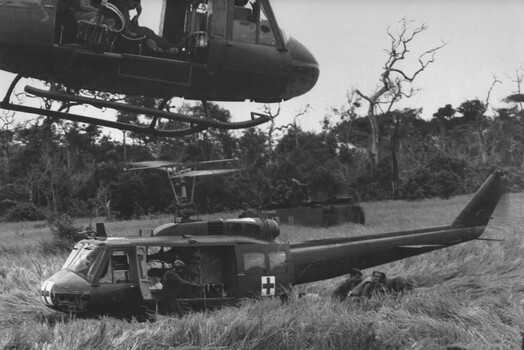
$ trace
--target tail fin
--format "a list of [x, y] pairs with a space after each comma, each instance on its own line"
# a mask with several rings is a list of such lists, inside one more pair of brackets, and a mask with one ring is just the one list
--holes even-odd
[[502, 171], [498, 170], [492, 173], [478, 190], [470, 201], [452, 223], [453, 226], [462, 227], [486, 226], [491, 218], [491, 216], [496, 207], [499, 200], [504, 193], [503, 179], [504, 175]]

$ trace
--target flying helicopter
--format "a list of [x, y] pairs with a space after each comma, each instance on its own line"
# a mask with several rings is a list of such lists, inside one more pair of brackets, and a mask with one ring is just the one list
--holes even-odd
[[481, 237], [504, 191], [503, 174], [497, 171], [490, 175], [451, 224], [438, 227], [343, 238], [330, 238], [294, 243], [283, 243], [278, 241], [279, 227], [277, 222], [269, 219], [250, 218], [166, 224], [157, 228], [150, 237], [105, 237], [104, 225], [97, 226], [98, 238], [79, 241], [60, 271], [44, 282], [41, 287], [41, 300], [49, 307], [60, 311], [82, 315], [101, 314], [130, 314], [139, 315], [148, 312], [164, 312], [161, 288], [158, 283], [162, 275], [177, 258], [189, 263], [195, 255], [200, 256], [197, 263], [198, 275], [196, 279], [202, 290], [179, 295], [179, 300], [194, 309], [206, 309], [235, 302], [241, 299], [283, 295], [293, 286], [340, 276], [348, 273], [354, 267], [364, 269], [473, 240], [493, 240]]
[[[144, 2], [144, 12], [155, 2], [161, 2], [159, 35], [154, 36], [170, 43], [170, 49], [158, 51], [149, 49], [151, 35], [137, 35], [139, 31], [129, 33], [126, 29], [129, 22], [129, 13], [123, 13], [120, 4], [128, 0], [92, 0], [91, 5], [99, 10], [94, 20], [77, 20], [78, 0], [18, 0], [0, 2], [0, 69], [17, 74], [0, 104], [0, 108], [87, 123], [145, 134], [163, 136], [179, 136], [202, 131], [208, 128], [237, 129], [255, 126], [270, 120], [270, 116], [255, 112], [251, 112], [251, 120], [236, 122], [225, 122], [209, 118], [206, 105], [208, 101], [241, 102], [247, 100], [264, 103], [281, 102], [306, 93], [315, 85], [319, 75], [319, 64], [309, 50], [297, 40], [287, 36], [278, 24], [269, 0], [151, 0]], [[151, 116], [152, 120], [147, 127], [71, 113], [64, 106], [83, 104]], [[51, 83], [49, 90], [26, 86], [26, 93], [62, 103], [62, 107], [53, 110], [12, 103], [10, 99], [17, 84], [25, 76]], [[83, 95], [81, 91], [96, 91], [158, 98], [162, 100], [158, 108], [140, 107]], [[166, 111], [167, 102], [174, 97], [202, 101], [206, 116], [202, 118]], [[183, 122], [186, 128], [163, 129], [158, 125], [161, 119]]]
[[[156, 170], [161, 169], [165, 170], [168, 179], [173, 193], [175, 202], [174, 213], [175, 224], [180, 217], [181, 222], [185, 222], [195, 220], [190, 217], [196, 215], [198, 221], [198, 213], [194, 199], [196, 183], [197, 178], [210, 176], [225, 175], [240, 171], [241, 169], [233, 166], [238, 165], [238, 159], [222, 159], [220, 160], [200, 161], [194, 162], [176, 163], [168, 161], [155, 160], [151, 161], [132, 162], [128, 163], [131, 167], [124, 170], [129, 171]], [[188, 185], [192, 186], [188, 190]]]

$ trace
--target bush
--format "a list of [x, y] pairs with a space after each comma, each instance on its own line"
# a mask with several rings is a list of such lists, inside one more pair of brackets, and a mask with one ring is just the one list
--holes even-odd
[[447, 170], [435, 171], [425, 168], [417, 168], [404, 183], [401, 189], [404, 198], [409, 199], [420, 199], [437, 197], [442, 198], [448, 198], [461, 192], [461, 178], [456, 174]]
[[338, 162], [333, 162], [329, 164], [322, 165], [311, 171], [309, 181], [309, 190], [311, 194], [320, 194], [316, 196], [319, 199], [324, 199], [333, 196], [345, 194], [345, 184], [346, 180], [342, 168]]
[[50, 219], [48, 223], [50, 227], [52, 234], [54, 238], [52, 244], [59, 250], [64, 250], [69, 251], [74, 245], [74, 235], [81, 230], [73, 225], [73, 221], [71, 217], [65, 213], [61, 215]]
[[429, 160], [428, 164], [422, 167], [415, 168], [411, 171], [401, 187], [402, 196], [406, 199], [418, 199], [438, 197], [445, 199], [465, 192], [465, 186], [464, 181], [467, 176], [469, 168], [464, 160], [439, 155]]
[[0, 200], [0, 216], [2, 216], [6, 214], [6, 212], [16, 206], [18, 202], [14, 200], [8, 199], [3, 199], [5, 200]]
[[113, 184], [111, 191], [111, 203], [112, 209], [116, 211], [118, 219], [119, 218], [127, 220], [138, 216], [143, 211], [138, 204], [142, 202], [143, 193], [147, 192], [147, 188], [143, 183], [138, 175], [125, 173], [120, 176], [117, 183]]
[[6, 213], [4, 217], [5, 221], [12, 221], [16, 222], [21, 221], [36, 221], [45, 219], [43, 212], [33, 204], [28, 202], [21, 202], [14, 204], [10, 204], [12, 205], [10, 209], [6, 210]]
[[513, 167], [509, 168], [503, 168], [506, 173], [506, 177], [507, 185], [510, 191], [513, 192], [523, 192], [524, 190], [524, 172], [522, 168], [518, 167]]
[[371, 200], [380, 200], [391, 199], [391, 179], [392, 175], [391, 168], [391, 160], [387, 158], [383, 158], [375, 167], [370, 164], [367, 164], [365, 171], [358, 175], [355, 182], [356, 186], [350, 183], [350, 187], [355, 187], [356, 189], [357, 197], [364, 201]]

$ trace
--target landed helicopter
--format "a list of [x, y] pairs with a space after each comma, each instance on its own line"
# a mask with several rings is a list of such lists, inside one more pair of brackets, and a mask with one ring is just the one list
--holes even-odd
[[[160, 278], [176, 259], [184, 260], [187, 266], [198, 273], [193, 278], [202, 288], [198, 291], [188, 291], [179, 295], [179, 300], [194, 309], [205, 309], [236, 302], [242, 298], [276, 296], [286, 294], [292, 286], [331, 278], [347, 274], [354, 267], [364, 269], [473, 240], [491, 240], [481, 237], [504, 190], [502, 172], [494, 172], [487, 179], [465, 207], [450, 225], [430, 228], [354, 237], [321, 239], [297, 243], [278, 243], [279, 227], [277, 222], [269, 219], [251, 218], [168, 224], [158, 227], [150, 237], [99, 237], [78, 242], [61, 270], [43, 283], [41, 287], [41, 300], [49, 307], [60, 311], [82, 315], [101, 314], [130, 314], [139, 315], [148, 312], [164, 312]], [[104, 236], [103, 225], [98, 228], [98, 236]]]
[[[200, 161], [196, 162], [176, 163], [161, 160], [134, 162], [128, 163], [131, 167], [124, 170], [129, 171], [156, 170], [163, 169], [165, 171], [173, 192], [175, 202], [174, 209], [174, 222], [186, 222], [198, 220], [198, 211], [194, 199], [196, 183], [197, 178], [210, 176], [225, 175], [240, 171], [241, 169], [237, 167], [232, 167], [238, 164], [238, 159], [221, 159], [223, 160]], [[192, 186], [188, 190], [188, 185]], [[196, 215], [196, 219], [191, 218]]]
[[[92, 0], [91, 5], [99, 11], [93, 20], [78, 20], [78, 0], [19, 0], [0, 2], [0, 69], [17, 74], [0, 105], [4, 109], [53, 117], [157, 136], [180, 136], [202, 131], [208, 128], [239, 129], [258, 125], [271, 119], [268, 115], [252, 112], [250, 120], [235, 122], [219, 121], [208, 117], [206, 101], [252, 101], [264, 103], [281, 102], [306, 93], [315, 85], [319, 75], [319, 64], [308, 49], [298, 41], [284, 34], [277, 22], [269, 0], [188, 0], [149, 0], [144, 3], [145, 10], [154, 3], [160, 3], [160, 36], [147, 30], [145, 35], [138, 36], [139, 30], [129, 33], [126, 29], [131, 21], [129, 13], [124, 13], [120, 5], [128, 0]], [[152, 120], [147, 127], [70, 113], [68, 106], [86, 104], [100, 108], [107, 108], [150, 116]], [[63, 103], [57, 110], [39, 108], [11, 103], [10, 98], [17, 84], [22, 77], [36, 78], [50, 83], [50, 91], [26, 85], [25, 90], [28, 94]], [[158, 108], [140, 107], [81, 95], [84, 90], [151, 97], [163, 99]], [[165, 110], [169, 100], [174, 97], [202, 101], [206, 116], [202, 118], [172, 112]], [[159, 38], [170, 43], [171, 49], [158, 51], [149, 48], [150, 41]], [[186, 128], [161, 129], [159, 119], [183, 122]], [[58, 84], [66, 87], [65, 92]]]

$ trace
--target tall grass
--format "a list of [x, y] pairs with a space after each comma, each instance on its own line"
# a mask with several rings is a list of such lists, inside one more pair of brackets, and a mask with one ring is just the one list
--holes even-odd
[[[524, 262], [522, 255], [524, 240], [523, 195], [512, 195], [504, 210], [498, 210], [483, 237], [505, 239], [501, 241], [476, 241], [377, 267], [389, 275], [403, 275], [416, 280], [415, 293], [398, 298], [387, 296], [358, 303], [330, 301], [329, 295], [342, 277], [295, 287], [295, 292], [305, 291], [321, 295], [321, 300], [294, 299], [283, 305], [277, 299], [248, 300], [238, 307], [228, 307], [212, 312], [193, 313], [180, 318], [159, 316], [155, 323], [127, 321], [107, 317], [96, 319], [81, 319], [47, 309], [39, 300], [39, 287], [44, 280], [60, 269], [66, 257], [66, 253], [46, 254], [40, 246], [51, 237], [50, 230], [42, 224], [3, 224], [0, 233], [0, 348], [9, 349], [294, 349], [443, 349], [454, 346], [470, 349], [520, 349], [524, 324]], [[281, 240], [292, 241], [348, 235], [363, 235], [372, 233], [441, 225], [450, 223], [470, 197], [463, 196], [447, 200], [431, 200], [420, 202], [387, 202], [365, 203], [367, 226], [347, 224], [327, 229], [319, 229], [282, 225]], [[171, 221], [169, 217], [129, 222], [106, 222], [109, 235], [136, 235], [140, 227], [146, 235], [157, 225]], [[78, 222], [79, 227], [95, 223], [88, 220]], [[236, 213], [228, 213], [226, 217], [236, 217]]]

